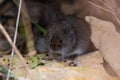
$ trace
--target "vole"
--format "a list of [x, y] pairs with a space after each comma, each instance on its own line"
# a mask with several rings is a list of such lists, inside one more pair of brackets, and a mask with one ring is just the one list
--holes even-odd
[[46, 37], [46, 42], [49, 48], [49, 55], [52, 59], [53, 55], [53, 53], [59, 52], [61, 55], [61, 59], [63, 60], [68, 57], [75, 54], [79, 55], [84, 54], [87, 50], [89, 46], [90, 40], [91, 31], [90, 30], [89, 24], [83, 20], [79, 19], [80, 18], [71, 17], [67, 16], [69, 17], [65, 17], [59, 20], [48, 25], [48, 31]]

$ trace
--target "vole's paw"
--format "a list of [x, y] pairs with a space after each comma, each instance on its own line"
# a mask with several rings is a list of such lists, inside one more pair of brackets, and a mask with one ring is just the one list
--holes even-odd
[[59, 62], [65, 61], [65, 60], [64, 56], [59, 56], [55, 58], [57, 59], [56, 60]]
[[45, 55], [47, 56], [43, 59], [48, 60], [53, 60], [54, 59], [53, 54], [48, 53], [48, 54]]

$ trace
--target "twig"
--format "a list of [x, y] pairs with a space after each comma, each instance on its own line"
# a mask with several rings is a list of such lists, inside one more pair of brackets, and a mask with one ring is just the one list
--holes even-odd
[[[21, 60], [22, 64], [25, 68], [28, 73], [28, 74], [30, 77], [31, 79], [30, 70], [25, 61], [20, 52], [17, 48], [12, 41], [12, 40], [9, 35], [6, 31], [2, 25], [1, 23], [0, 25], [0, 30], [4, 35], [12, 47], [15, 51], [16, 54], [19, 58]], [[32, 80], [33, 80], [33, 79], [32, 78]]]
[[[18, 27], [20, 15], [21, 10], [22, 0], [19, 1], [19, 5], [18, 9], [19, 7], [18, 12], [16, 24], [16, 27], [14, 37], [14, 46], [16, 43], [17, 35], [18, 31]], [[11, 67], [14, 54], [14, 49], [12, 49], [12, 51], [10, 59], [10, 63], [8, 71], [7, 78], [6, 80], [9, 80]]]
[[27, 55], [32, 56], [30, 55], [35, 55], [37, 51], [36, 51], [34, 42], [34, 38], [32, 37], [34, 37], [32, 31], [32, 27], [29, 19], [30, 19], [28, 14], [26, 6], [24, 0], [23, 1], [22, 8], [24, 9], [24, 13], [23, 10], [21, 14], [22, 14], [22, 20], [24, 25], [25, 33], [26, 40], [28, 53]]

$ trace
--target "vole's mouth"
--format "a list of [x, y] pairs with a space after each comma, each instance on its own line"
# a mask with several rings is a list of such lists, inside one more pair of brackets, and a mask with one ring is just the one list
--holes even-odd
[[62, 43], [61, 43], [58, 41], [53, 41], [53, 43], [52, 41], [50, 45], [51, 49], [53, 49], [54, 51], [58, 51], [62, 49]]
[[50, 45], [51, 49], [55, 50], [53, 51], [57, 51], [61, 50], [62, 46], [61, 48], [61, 45]]
[[63, 43], [62, 39], [61, 39], [60, 35], [56, 34], [54, 35], [53, 36], [51, 40], [50, 45], [51, 49], [55, 50], [53, 51], [58, 51], [62, 49]]

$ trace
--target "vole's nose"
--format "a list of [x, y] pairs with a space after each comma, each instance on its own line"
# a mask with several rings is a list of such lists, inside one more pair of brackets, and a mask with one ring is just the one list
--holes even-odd
[[62, 46], [62, 40], [58, 38], [54, 39], [52, 39], [51, 42], [50, 46], [53, 50], [57, 51], [61, 50]]

